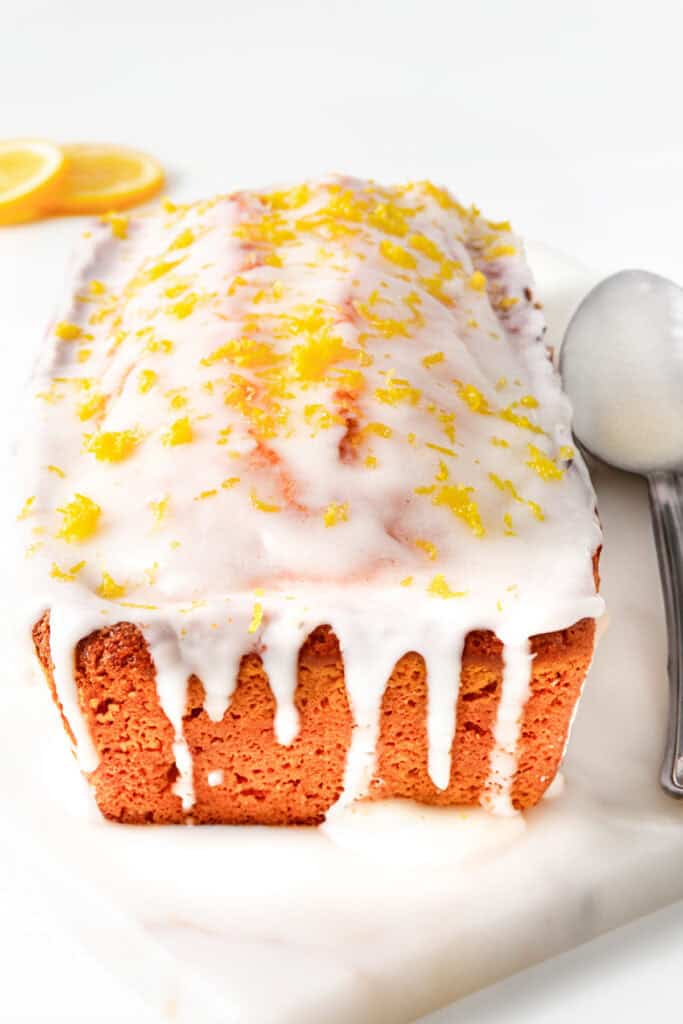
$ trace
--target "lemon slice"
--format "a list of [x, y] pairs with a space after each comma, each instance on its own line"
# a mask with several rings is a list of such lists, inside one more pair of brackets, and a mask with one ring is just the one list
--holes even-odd
[[0, 141], [0, 225], [14, 224], [34, 219], [44, 214], [50, 206], [59, 190], [64, 176], [65, 162], [61, 149], [48, 142], [37, 140]]
[[66, 169], [61, 188], [55, 200], [52, 212], [60, 214], [97, 214], [125, 208], [141, 202], [158, 192], [163, 184], [163, 170], [157, 161], [145, 153], [118, 145], [96, 143], [67, 145], [62, 147], [66, 160]]

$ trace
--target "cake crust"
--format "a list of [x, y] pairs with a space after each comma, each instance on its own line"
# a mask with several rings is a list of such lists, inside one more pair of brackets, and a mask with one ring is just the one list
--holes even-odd
[[[343, 664], [337, 640], [330, 627], [320, 626], [305, 641], [299, 655], [296, 704], [301, 720], [300, 734], [288, 748], [277, 743], [273, 729], [275, 702], [258, 653], [242, 658], [236, 690], [222, 721], [213, 723], [203, 708], [204, 690], [196, 676], [189, 680], [184, 732], [194, 763], [195, 806], [187, 813], [172, 788], [177, 778], [173, 748], [174, 731], [159, 705], [154, 668], [144, 636], [134, 624], [124, 622], [95, 632], [80, 640], [74, 656], [80, 705], [101, 761], [90, 777], [100, 811], [106, 818], [124, 823], [279, 824], [318, 825], [340, 795], [353, 722], [345, 687]], [[406, 653], [396, 665], [384, 692], [375, 772], [367, 799], [408, 798], [427, 805], [478, 805], [488, 776], [494, 725], [503, 679], [503, 646], [491, 631], [469, 632], [463, 653], [450, 782], [445, 790], [436, 789], [428, 774], [427, 683], [424, 659], [415, 652]], [[585, 618], [568, 629], [531, 637], [533, 670], [518, 743], [518, 765], [512, 787], [512, 804], [519, 811], [535, 805], [549, 786], [561, 760], [573, 711], [594, 650], [595, 620]], [[59, 705], [52, 675], [48, 613], [33, 628], [34, 643], [54, 700]], [[211, 786], [208, 775], [222, 772], [221, 782]], [[63, 723], [73, 742], [65, 717]]]

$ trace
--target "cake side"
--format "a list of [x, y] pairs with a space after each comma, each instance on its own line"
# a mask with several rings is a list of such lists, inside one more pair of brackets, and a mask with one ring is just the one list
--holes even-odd
[[[159, 705], [153, 664], [143, 635], [127, 622], [85, 637], [78, 646], [75, 659], [80, 704], [99, 756], [99, 765], [90, 778], [101, 813], [109, 819], [127, 823], [268, 824], [319, 824], [340, 796], [353, 721], [345, 689], [343, 664], [336, 637], [326, 626], [317, 628], [300, 650], [296, 702], [301, 721], [300, 733], [289, 748], [277, 743], [274, 731], [275, 702], [260, 658], [253, 654], [243, 658], [232, 703], [220, 722], [212, 722], [204, 710], [204, 693], [200, 680], [190, 679], [183, 726], [193, 763], [195, 804], [187, 813], [172, 788], [177, 778], [173, 748], [174, 730]], [[406, 653], [395, 666], [384, 692], [375, 770], [368, 799], [409, 798], [419, 803], [443, 806], [478, 805], [485, 797], [494, 726], [503, 685], [502, 644], [489, 631], [468, 633], [462, 661], [449, 785], [439, 790], [429, 777], [426, 727], [428, 694], [424, 659], [415, 652]], [[519, 811], [536, 805], [554, 778], [563, 752], [570, 722], [594, 648], [594, 620], [583, 620], [569, 629], [531, 638], [534, 659], [529, 694], [522, 716], [517, 768], [512, 783], [512, 804]], [[49, 647], [49, 616], [44, 616], [34, 627], [35, 648], [55, 698]]]

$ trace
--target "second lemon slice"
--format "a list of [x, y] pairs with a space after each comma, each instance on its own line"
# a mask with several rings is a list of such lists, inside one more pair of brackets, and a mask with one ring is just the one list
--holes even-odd
[[54, 200], [63, 180], [65, 160], [60, 149], [48, 142], [40, 140], [0, 141], [0, 225], [14, 224], [34, 219], [44, 214]]
[[55, 199], [52, 212], [60, 214], [95, 214], [126, 208], [141, 202], [158, 192], [163, 184], [163, 170], [156, 160], [143, 152], [118, 145], [100, 144], [73, 144], [62, 147], [66, 162], [65, 174], [59, 193]]

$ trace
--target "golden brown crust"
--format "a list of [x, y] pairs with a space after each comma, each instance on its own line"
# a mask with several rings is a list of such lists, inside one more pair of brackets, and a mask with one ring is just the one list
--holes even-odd
[[[185, 737], [193, 757], [196, 802], [189, 816], [197, 823], [319, 824], [341, 791], [345, 762], [353, 725], [345, 688], [342, 661], [337, 640], [329, 626], [318, 627], [301, 647], [296, 701], [302, 730], [289, 748], [278, 745], [273, 730], [275, 703], [259, 656], [251, 653], [242, 659], [235, 693], [222, 722], [214, 723], [203, 710], [203, 688], [195, 677], [190, 678], [184, 726]], [[108, 819], [133, 823], [174, 823], [186, 820], [179, 797], [172, 792], [177, 773], [173, 751], [173, 730], [158, 702], [153, 663], [141, 631], [125, 621], [82, 638], [74, 655], [79, 699], [101, 761], [91, 778], [99, 808]], [[444, 792], [435, 788], [427, 773], [427, 680], [423, 658], [412, 651], [400, 659], [387, 683], [382, 709], [376, 773], [369, 798], [408, 797], [427, 804], [478, 804], [487, 776], [495, 718], [502, 685], [502, 645], [491, 631], [474, 631], [467, 636], [463, 656], [450, 784]], [[537, 803], [554, 777], [563, 752], [570, 721], [593, 650], [595, 621], [585, 618], [569, 629], [532, 637], [533, 669], [530, 695], [522, 718], [518, 767], [512, 790], [513, 804], [521, 810]], [[46, 614], [34, 627], [35, 646], [56, 703], [49, 646], [49, 618]], [[223, 782], [210, 787], [207, 773], [222, 770]]]

